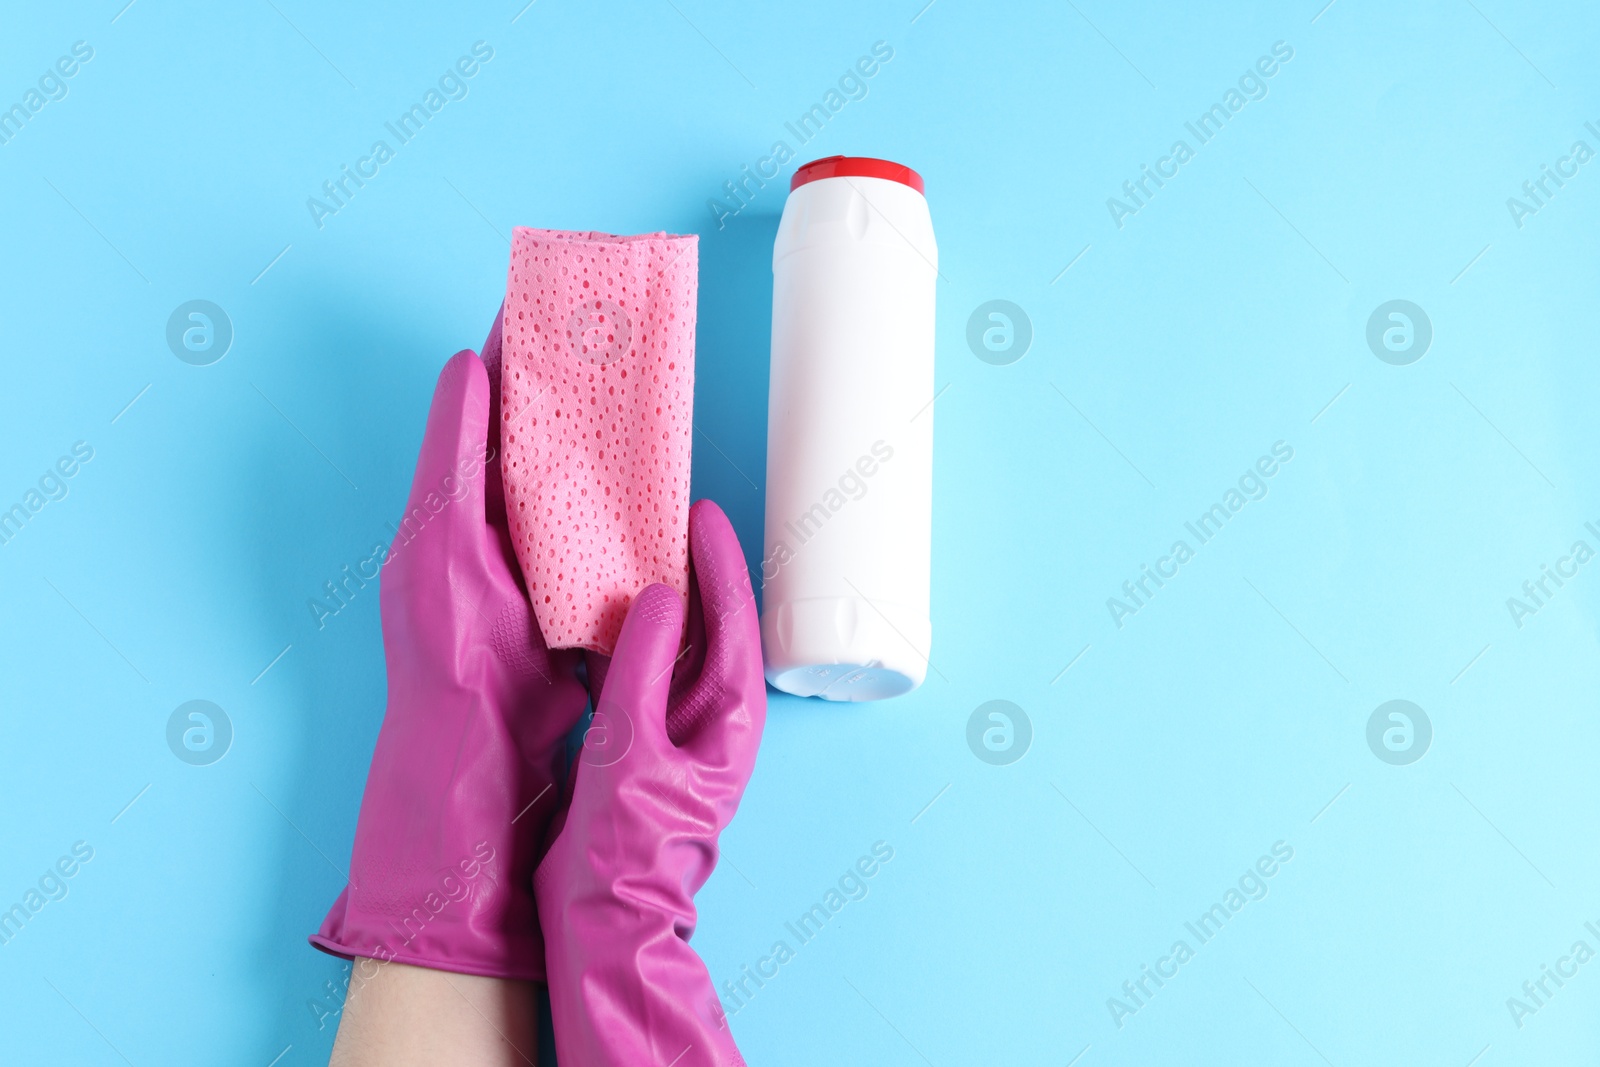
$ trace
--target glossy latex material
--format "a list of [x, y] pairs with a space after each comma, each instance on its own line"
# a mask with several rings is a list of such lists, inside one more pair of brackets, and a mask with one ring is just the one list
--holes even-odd
[[690, 510], [690, 541], [693, 569], [688, 615], [678, 593], [663, 584], [650, 585], [632, 602], [607, 671], [591, 660], [591, 688], [601, 679], [595, 716], [574, 769], [571, 801], [536, 878], [535, 889], [545, 933], [555, 1040], [560, 1062], [587, 1067], [743, 1065], [705, 966], [688, 942], [697, 921], [693, 897], [716, 866], [719, 834], [733, 816], [755, 761], [766, 709], [757, 618], [744, 557], [729, 522], [715, 505], [702, 500]]
[[[473, 352], [463, 351], [448, 361], [438, 380], [406, 511], [382, 568], [380, 595], [389, 699], [365, 788], [351, 860], [350, 880], [311, 942], [334, 955], [371, 957], [464, 973], [520, 979], [543, 979], [544, 952], [530, 882], [560, 796], [565, 739], [587, 704], [575, 652], [549, 653], [537, 628], [510, 544], [494, 449], [491, 374]], [[498, 356], [498, 321], [484, 352], [491, 362]]]

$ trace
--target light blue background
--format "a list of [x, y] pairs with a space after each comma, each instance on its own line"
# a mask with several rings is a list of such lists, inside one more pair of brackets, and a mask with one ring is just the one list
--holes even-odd
[[[79, 439], [95, 457], [0, 553], [2, 908], [79, 839], [96, 855], [0, 954], [6, 1063], [299, 1065], [326, 1062], [341, 966], [303, 943], [339, 888], [385, 691], [375, 590], [317, 630], [306, 600], [380, 538], [401, 506], [438, 366], [483, 338], [500, 297], [511, 225], [701, 234], [695, 490], [727, 508], [754, 564], [759, 558], [772, 240], [783, 179], [719, 229], [706, 201], [784, 138], [802, 160], [844, 151], [903, 160], [925, 174], [940, 250], [933, 669], [920, 692], [877, 706], [837, 706], [773, 696], [761, 761], [702, 905], [697, 945], [719, 983], [754, 961], [877, 840], [895, 859], [732, 1020], [751, 1064], [1550, 1064], [1590, 1062], [1600, 1036], [1600, 962], [1589, 963], [1518, 1029], [1505, 1002], [1600, 920], [1595, 721], [1600, 563], [1590, 563], [1519, 629], [1505, 602], [1600, 520], [1594, 321], [1600, 162], [1591, 162], [1519, 229], [1505, 203], [1600, 121], [1593, 7], [1484, 0], [1188, 5], [814, 2], [787, 6], [660, 0], [605, 7], [557, 1], [411, 5], [99, 0], [12, 7], [0, 38], [0, 105], [9, 106], [76, 40], [95, 56], [0, 152], [0, 506], [10, 506]], [[304, 203], [480, 39], [495, 57], [339, 214], [317, 229]], [[1280, 439], [1295, 458], [1121, 630], [1105, 604]], [[1278, 40], [1295, 52], [1252, 101], [1120, 230], [1105, 205]], [[1278, 840], [1295, 858], [1139, 1012], [1115, 1026], [1107, 1004]], [[175, 760], [163, 736], [172, 709], [197, 697], [223, 706], [237, 733], [223, 761], [197, 769]], [[237, 333], [230, 353], [207, 368], [176, 360], [163, 336], [172, 309], [198, 297], [224, 306]], [[1009, 767], [981, 763], [966, 746], [967, 717], [989, 699], [1014, 700], [1033, 722], [1032, 749]], [[1035, 339], [1020, 363], [992, 367], [967, 348], [968, 315], [996, 297], [1025, 307]], [[1420, 762], [1391, 767], [1366, 746], [1367, 716], [1396, 697], [1424, 707], [1436, 734]], [[1435, 339], [1419, 363], [1389, 366], [1364, 341], [1372, 309], [1397, 297], [1425, 308]], [[880, 39], [895, 55], [809, 145], [784, 130]]]

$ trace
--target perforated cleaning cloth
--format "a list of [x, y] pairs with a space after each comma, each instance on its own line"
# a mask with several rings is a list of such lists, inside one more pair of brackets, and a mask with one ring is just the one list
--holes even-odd
[[501, 460], [510, 529], [542, 633], [551, 648], [579, 647], [610, 654], [632, 597], [651, 582], [667, 583], [686, 596], [688, 584], [687, 516], [689, 503], [698, 237], [663, 234], [629, 236], [516, 228], [514, 234], [502, 328]]

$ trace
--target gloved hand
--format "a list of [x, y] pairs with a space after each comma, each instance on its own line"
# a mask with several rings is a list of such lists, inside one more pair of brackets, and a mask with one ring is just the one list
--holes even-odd
[[607, 671], [591, 660], [591, 684], [600, 694], [592, 724], [573, 770], [570, 805], [554, 826], [555, 838], [535, 877], [535, 892], [545, 937], [555, 1041], [560, 1062], [592, 1067], [743, 1065], [705, 966], [688, 942], [697, 921], [693, 898], [716, 866], [718, 836], [734, 815], [754, 763], [767, 709], [758, 624], [746, 563], [730, 524], [715, 504], [701, 500], [690, 511], [691, 587], [686, 648], [680, 653], [686, 610], [675, 590], [656, 583], [633, 599]]
[[[380, 599], [388, 682], [388, 704], [367, 780], [353, 848], [349, 883], [310, 942], [335, 955], [368, 957], [463, 973], [515, 979], [544, 979], [544, 950], [530, 883], [559, 800], [566, 739], [587, 703], [575, 652], [549, 653], [535, 623], [507, 532], [496, 449], [499, 420], [492, 410], [492, 375], [474, 353], [463, 350], [446, 364], [438, 379], [404, 520], [382, 567]], [[498, 354], [499, 320], [484, 352], [492, 361]]]

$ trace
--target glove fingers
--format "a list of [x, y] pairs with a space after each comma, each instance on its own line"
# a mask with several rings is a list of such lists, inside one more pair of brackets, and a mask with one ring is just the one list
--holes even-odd
[[753, 635], [759, 637], [752, 586], [743, 551], [730, 522], [720, 508], [712, 500], [704, 499], [692, 505], [690, 519], [690, 544], [700, 598], [705, 611], [708, 637], [713, 647], [724, 646], [736, 639]]
[[490, 398], [487, 413], [487, 448], [488, 468], [485, 478], [486, 510], [490, 522], [503, 522], [506, 515], [504, 488], [499, 460], [500, 444], [501, 401], [502, 329], [504, 307], [503, 302], [481, 350], [481, 358], [487, 372]]
[[[675, 704], [668, 731], [677, 745], [691, 747], [719, 716], [739, 715], [742, 709], [755, 714], [764, 713], [765, 693], [760, 654], [759, 626], [749, 574], [740, 544], [727, 517], [713, 501], [701, 499], [690, 510], [690, 545], [695, 581], [694, 594], [703, 615], [704, 666], [693, 684]], [[754, 739], [759, 740], [761, 723], [745, 717], [740, 724], [754, 727]]]
[[669, 695], [668, 734], [675, 746], [682, 741], [684, 697], [700, 682], [708, 657], [708, 643], [705, 610], [699, 591], [695, 566], [691, 552], [689, 563], [689, 582], [683, 650], [673, 669], [673, 679]]
[[482, 517], [489, 399], [488, 375], [480, 360], [471, 350], [462, 350], [446, 363], [438, 378], [407, 505], [407, 517], [425, 522], [432, 516], [467, 505], [466, 513]]
[[621, 759], [634, 744], [643, 744], [650, 752], [660, 752], [666, 743], [666, 710], [672, 671], [678, 653], [684, 618], [684, 607], [678, 593], [669, 586], [655, 582], [635, 596], [622, 627], [597, 701], [594, 720], [585, 736], [583, 761], [608, 767]]

